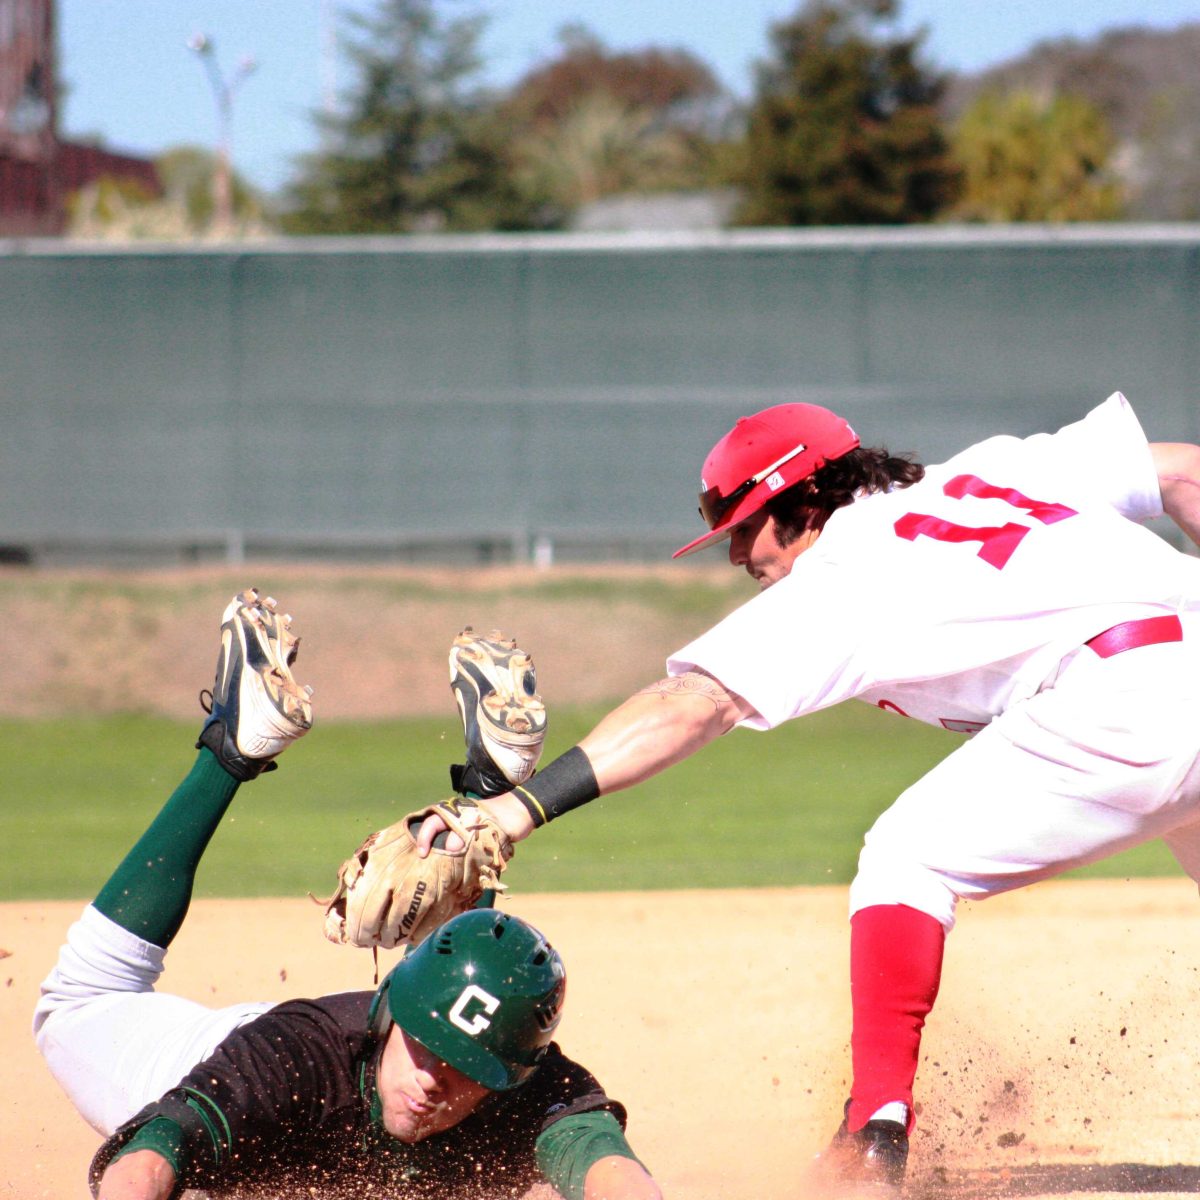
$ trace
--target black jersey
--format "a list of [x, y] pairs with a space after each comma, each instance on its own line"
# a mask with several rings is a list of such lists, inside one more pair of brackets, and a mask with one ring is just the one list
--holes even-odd
[[367, 1015], [374, 992], [356, 992], [283, 1003], [231, 1033], [208, 1059], [197, 1065], [168, 1093], [136, 1114], [106, 1141], [92, 1162], [90, 1174], [93, 1191], [112, 1156], [152, 1119], [165, 1116], [180, 1126], [185, 1138], [179, 1185], [223, 1197], [364, 1197], [519, 1197], [542, 1178], [534, 1158], [538, 1137], [555, 1122], [576, 1113], [609, 1110], [624, 1128], [626, 1116], [623, 1106], [607, 1097], [594, 1077], [552, 1045], [530, 1078], [516, 1089], [490, 1093], [472, 1114], [450, 1129], [409, 1145], [390, 1136], [379, 1122], [374, 1077], [381, 1042], [368, 1031]]

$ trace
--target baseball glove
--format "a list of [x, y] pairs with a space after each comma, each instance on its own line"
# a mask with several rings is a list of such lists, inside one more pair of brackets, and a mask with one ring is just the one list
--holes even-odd
[[[324, 935], [333, 942], [387, 950], [406, 943], [416, 945], [446, 920], [474, 906], [486, 889], [505, 890], [498, 877], [514, 851], [510, 840], [489, 812], [468, 799], [452, 798], [413, 813], [368, 837], [340, 867], [336, 892], [327, 900], [317, 900], [326, 908]], [[444, 848], [447, 835], [440, 834], [426, 859], [417, 855], [416, 835], [425, 819], [436, 813], [462, 841], [465, 848], [452, 852]]]

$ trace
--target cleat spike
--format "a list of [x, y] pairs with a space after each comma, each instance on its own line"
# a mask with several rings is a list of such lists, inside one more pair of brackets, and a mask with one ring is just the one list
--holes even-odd
[[224, 611], [221, 630], [222, 644], [209, 712], [197, 745], [206, 746], [233, 777], [244, 782], [275, 766], [274, 759], [312, 726], [311, 689], [299, 686], [289, 670], [298, 642], [275, 612], [276, 602], [268, 597], [262, 605], [257, 589], [249, 588], [235, 596]]
[[541, 754], [546, 728], [546, 709], [536, 690], [536, 678], [532, 658], [501, 631], [493, 629], [487, 638], [476, 636], [468, 625], [452, 644], [449, 659], [451, 685], [459, 710], [467, 746], [467, 764], [452, 770], [455, 789], [485, 797], [499, 794], [531, 777]]

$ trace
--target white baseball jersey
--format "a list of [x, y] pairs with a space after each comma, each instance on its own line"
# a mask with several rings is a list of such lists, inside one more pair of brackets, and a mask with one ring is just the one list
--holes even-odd
[[1126, 620], [1177, 613], [1200, 605], [1200, 561], [1180, 553], [1139, 522], [1162, 514], [1158, 481], [1145, 436], [1124, 395], [1115, 393], [1081, 420], [1053, 434], [989, 439], [928, 470], [921, 483], [863, 497], [834, 513], [814, 545], [797, 558], [789, 574], [668, 659], [670, 675], [701, 667], [756, 709], [742, 724], [761, 730], [853, 697], [949, 729], [971, 733], [1052, 680], [1062, 660], [1094, 635]]

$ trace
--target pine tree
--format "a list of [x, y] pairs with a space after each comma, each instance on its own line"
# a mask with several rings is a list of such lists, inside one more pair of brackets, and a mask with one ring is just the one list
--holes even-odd
[[923, 34], [907, 37], [890, 36], [888, 27], [898, 13], [897, 0], [809, 0], [794, 17], [771, 29], [772, 57], [759, 69], [738, 176], [747, 197], [738, 221], [754, 225], [898, 224], [928, 221], [943, 212], [956, 196], [958, 176], [936, 110], [945, 82], [921, 64], [918, 57]]
[[443, 19], [434, 0], [381, 0], [373, 15], [346, 14], [353, 32], [345, 45], [356, 81], [340, 115], [322, 120], [325, 150], [304, 160], [299, 180], [289, 189], [290, 210], [283, 223], [291, 233], [399, 233], [425, 230], [523, 227], [529, 219], [510, 180], [502, 133], [490, 97], [474, 82], [481, 65], [477, 50], [484, 18], [477, 16]]

